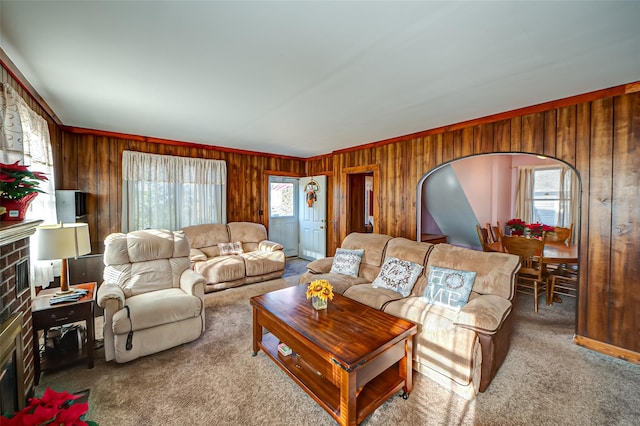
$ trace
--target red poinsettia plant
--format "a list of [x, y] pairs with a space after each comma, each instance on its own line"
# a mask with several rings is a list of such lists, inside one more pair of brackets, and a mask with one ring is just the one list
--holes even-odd
[[532, 224], [527, 224], [526, 227], [528, 230], [528, 234], [533, 237], [536, 238], [541, 238], [543, 233], [546, 232], [552, 232], [556, 229], [554, 227], [538, 223], [530, 223]]
[[511, 232], [511, 235], [516, 235], [520, 236], [523, 235], [525, 228], [527, 224], [521, 219], [515, 218], [513, 218], [506, 222], [506, 226], [510, 228]]
[[543, 232], [552, 232], [556, 229], [551, 226], [538, 223], [532, 223], [528, 224], [521, 219], [513, 218], [506, 222], [507, 227], [511, 230], [511, 235], [518, 236], [522, 236], [524, 235], [536, 238], [541, 238]]
[[30, 398], [28, 406], [18, 412], [6, 417], [0, 417], [0, 422], [2, 426], [25, 426], [54, 425], [77, 426], [98, 426], [95, 422], [81, 420], [88, 410], [88, 403], [73, 403], [76, 399], [81, 398], [81, 395], [76, 395], [65, 392], [57, 392], [47, 388], [41, 398]]
[[0, 163], [0, 196], [9, 199], [18, 200], [32, 193], [42, 193], [43, 191], [38, 188], [39, 183], [48, 179], [43, 173], [39, 172], [30, 171], [26, 165], [19, 165], [18, 161], [11, 164]]

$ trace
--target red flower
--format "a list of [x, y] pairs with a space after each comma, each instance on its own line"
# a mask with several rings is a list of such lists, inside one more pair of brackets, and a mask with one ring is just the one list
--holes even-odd
[[0, 163], [0, 196], [6, 198], [15, 200], [20, 199], [32, 193], [43, 192], [37, 188], [40, 183], [48, 179], [42, 172], [30, 171], [27, 166], [18, 164], [18, 162], [10, 164]]
[[47, 388], [41, 398], [31, 398], [27, 407], [8, 418], [0, 417], [2, 426], [34, 426], [50, 424], [54, 425], [77, 426], [96, 425], [92, 422], [86, 422], [82, 420], [82, 416], [88, 412], [88, 403], [74, 404], [73, 401], [82, 397], [65, 392], [57, 392]]

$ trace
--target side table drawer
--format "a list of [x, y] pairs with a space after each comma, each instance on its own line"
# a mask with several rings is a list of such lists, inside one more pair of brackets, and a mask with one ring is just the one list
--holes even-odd
[[68, 308], [35, 312], [33, 314], [34, 325], [42, 328], [43, 326], [50, 327], [58, 325], [62, 325], [74, 322], [81, 321], [86, 319], [86, 307], [76, 305]]

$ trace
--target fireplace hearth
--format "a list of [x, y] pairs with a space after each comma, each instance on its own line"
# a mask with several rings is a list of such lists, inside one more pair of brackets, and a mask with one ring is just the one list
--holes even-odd
[[24, 391], [24, 370], [22, 344], [22, 328], [23, 320], [21, 314], [16, 313], [10, 316], [9, 319], [0, 325], [0, 413], [8, 413], [17, 411], [23, 408], [25, 404]]
[[0, 332], [0, 376], [1, 402], [0, 409], [4, 412], [24, 407], [27, 397], [34, 395], [34, 362], [31, 307], [32, 293], [29, 283], [29, 266], [30, 236], [35, 233], [35, 229], [42, 221], [35, 220], [20, 222], [0, 222]]

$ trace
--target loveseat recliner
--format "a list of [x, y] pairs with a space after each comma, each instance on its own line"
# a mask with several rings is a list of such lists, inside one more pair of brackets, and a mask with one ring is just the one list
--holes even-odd
[[249, 222], [231, 222], [227, 224], [208, 224], [196, 225], [182, 228], [190, 243], [190, 258], [193, 269], [205, 277], [205, 292], [209, 292], [277, 278], [283, 275], [285, 267], [285, 256], [282, 245], [268, 240], [266, 228], [262, 224]]
[[98, 305], [104, 309], [104, 344], [106, 361], [114, 360], [121, 363], [177, 346], [197, 339], [205, 329], [204, 278], [190, 268], [188, 240], [183, 233], [163, 230], [146, 230], [127, 233], [113, 233], [105, 239], [104, 264], [104, 281], [99, 288], [97, 298]]
[[[413, 339], [413, 369], [467, 399], [473, 399], [478, 392], [486, 390], [505, 358], [509, 349], [513, 323], [512, 302], [514, 296], [516, 274], [520, 266], [519, 257], [507, 254], [476, 251], [447, 244], [432, 244], [378, 234], [353, 233], [346, 236], [340, 249], [355, 250], [364, 250], [357, 274], [350, 276], [333, 272], [334, 256], [310, 262], [307, 266], [308, 271], [301, 276], [299, 283], [306, 283], [318, 279], [326, 279], [332, 284], [335, 291], [354, 300], [417, 324], [418, 332]], [[445, 268], [451, 270], [475, 272], [475, 277], [466, 304], [457, 309], [428, 302], [425, 293], [429, 285], [428, 279], [432, 268]], [[376, 280], [387, 259], [397, 259], [415, 264], [422, 268], [407, 297], [395, 290], [376, 285]]]

